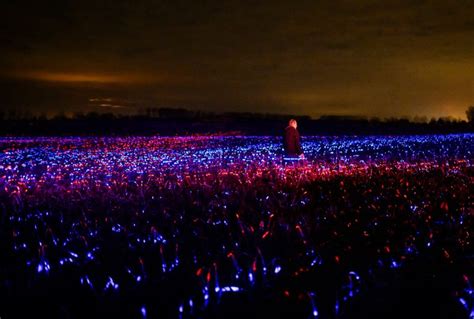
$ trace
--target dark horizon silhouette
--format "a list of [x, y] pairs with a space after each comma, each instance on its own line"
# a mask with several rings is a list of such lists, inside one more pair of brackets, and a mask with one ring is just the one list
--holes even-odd
[[[425, 117], [380, 119], [375, 117], [326, 115], [315, 119], [305, 115], [239, 112], [216, 112], [194, 111], [182, 108], [146, 108], [139, 114], [131, 115], [93, 112], [85, 113], [78, 112], [70, 116], [59, 114], [51, 118], [22, 113], [9, 112], [0, 112], [0, 135], [14, 136], [69, 135], [188, 135], [196, 134], [279, 135], [290, 118], [295, 118], [300, 124], [300, 128], [303, 135], [360, 135], [419, 134], [436, 134], [473, 132], [474, 126], [472, 122], [446, 117], [433, 118], [429, 120]], [[471, 106], [466, 113], [470, 117]]]

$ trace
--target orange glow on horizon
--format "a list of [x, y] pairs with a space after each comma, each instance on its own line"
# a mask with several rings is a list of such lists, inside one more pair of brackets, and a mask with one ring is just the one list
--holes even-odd
[[86, 72], [82, 73], [72, 72], [36, 71], [16, 70], [16, 71], [4, 74], [10, 77], [22, 79], [26, 79], [39, 81], [61, 83], [87, 83], [110, 84], [134, 84], [179, 83], [189, 82], [189, 78], [167, 74], [159, 74], [123, 73], [119, 74], [115, 73], [100, 73]]
[[8, 75], [15, 78], [20, 78], [40, 81], [62, 83], [88, 83], [111, 84], [141, 84], [159, 82], [168, 81], [168, 77], [162, 77], [139, 74], [128, 74], [124, 75], [120, 74], [95, 73], [83, 72], [85, 73], [44, 71], [17, 71]]
[[63, 73], [47, 72], [31, 72], [25, 74], [25, 77], [36, 80], [48, 81], [53, 82], [80, 82], [103, 83], [124, 83], [135, 82], [136, 79], [133, 78], [114, 75], [96, 74]]

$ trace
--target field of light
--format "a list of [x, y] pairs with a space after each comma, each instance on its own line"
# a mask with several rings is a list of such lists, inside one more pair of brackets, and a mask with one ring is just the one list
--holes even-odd
[[[284, 309], [292, 312], [295, 317], [341, 318], [357, 311], [356, 305], [382, 285], [392, 287], [391, 280], [408, 270], [434, 276], [429, 283], [447, 290], [446, 302], [467, 319], [474, 308], [472, 254], [474, 154], [474, 134], [382, 137], [306, 137], [301, 140], [306, 160], [283, 163], [280, 137], [222, 137], [218, 136], [98, 138], [0, 138], [0, 292], [14, 301], [48, 297], [47, 305], [37, 311], [47, 313], [56, 307], [68, 316], [81, 317], [94, 311], [128, 317], [211, 317], [249, 304], [263, 317]], [[96, 306], [79, 305], [69, 300], [72, 294]], [[417, 297], [422, 307], [430, 308], [431, 296]], [[422, 287], [425, 283], [414, 280], [407, 287]], [[7, 313], [15, 315], [19, 310], [12, 306]]]

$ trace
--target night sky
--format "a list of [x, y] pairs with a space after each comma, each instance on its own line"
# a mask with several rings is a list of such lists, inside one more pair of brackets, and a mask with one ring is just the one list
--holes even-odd
[[143, 107], [180, 107], [210, 111], [260, 112], [306, 114], [315, 117], [323, 114], [377, 116], [381, 117], [418, 116], [434, 117], [449, 116], [465, 119], [465, 111], [469, 105], [474, 105], [474, 1], [424, 1], [420, 0], [402, 1], [363, 0], [351, 1], [253, 1], [241, 0], [97, 1], [25, 1], [3, 0], [0, 5], [0, 92], [2, 109], [28, 110], [35, 113], [106, 111], [132, 113]]

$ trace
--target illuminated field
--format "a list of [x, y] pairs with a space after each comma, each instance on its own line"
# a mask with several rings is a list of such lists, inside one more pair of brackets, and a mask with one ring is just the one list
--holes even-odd
[[[468, 317], [474, 302], [471, 287], [474, 274], [472, 260], [474, 134], [395, 137], [307, 137], [302, 140], [306, 160], [282, 164], [281, 139], [273, 137], [79, 138], [0, 138], [0, 205], [1, 217], [0, 291], [13, 304], [41, 301], [37, 311], [43, 314], [61, 310], [71, 317], [108, 313], [126, 317], [204, 317], [221, 316], [227, 312], [250, 311], [247, 306], [260, 316], [269, 316], [281, 311], [291, 311], [294, 317], [342, 318], [349, 315], [364, 317], [371, 294], [378, 294], [381, 284], [390, 287], [381, 303], [370, 307], [382, 307], [400, 294], [393, 284], [393, 278], [401, 278], [401, 289], [420, 289], [426, 282], [404, 282], [406, 271], [428, 276], [433, 287], [442, 287], [447, 293], [444, 299], [448, 313]], [[430, 307], [431, 296], [418, 296], [417, 306]], [[13, 306], [6, 313], [15, 315], [19, 310]], [[78, 296], [90, 302], [70, 301]]]

